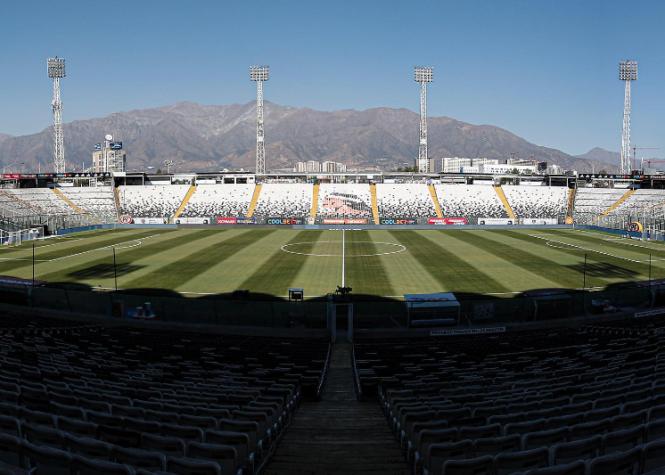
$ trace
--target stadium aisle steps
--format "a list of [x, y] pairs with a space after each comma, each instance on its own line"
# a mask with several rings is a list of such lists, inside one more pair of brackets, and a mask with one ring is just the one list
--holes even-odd
[[197, 188], [195, 185], [191, 185], [187, 192], [186, 193], [180, 205], [176, 211], [173, 217], [173, 220], [177, 219], [184, 211], [193, 194], [194, 194]]
[[515, 220], [516, 216], [509, 202], [508, 201], [503, 189], [500, 185], [494, 186], [494, 188], [499, 198], [504, 206], [505, 210], [508, 215], [509, 219]]
[[567, 205], [566, 224], [572, 224], [574, 217], [574, 208], [576, 193], [576, 188], [569, 188], [568, 192]]
[[251, 201], [248, 209], [247, 216], [249, 218], [253, 217], [261, 192], [262, 186], [261, 184], [256, 184], [255, 187]]
[[316, 218], [318, 207], [319, 192], [320, 186], [317, 182], [313, 186], [312, 204], [311, 206], [310, 213], [310, 217], [313, 221]]
[[304, 474], [345, 474], [356, 473], [409, 474], [408, 468], [398, 444], [391, 434], [385, 418], [376, 402], [359, 402], [356, 398], [351, 367], [351, 345], [338, 343], [334, 348], [331, 364], [321, 402], [303, 402], [264, 473], [269, 475]]
[[437, 194], [436, 190], [433, 184], [429, 184], [428, 187], [435, 208], [436, 214], [438, 218], [443, 218], [443, 215], [439, 200]]
[[76, 214], [85, 214], [86, 212], [78, 206], [70, 199], [60, 190], [56, 188], [52, 188], [53, 193], [61, 200], [67, 204]]
[[632, 189], [630, 189], [623, 195], [613, 204], [606, 210], [600, 215], [602, 216], [606, 216], [609, 214], [617, 208], [634, 194], [636, 190]]
[[370, 183], [371, 201], [373, 220], [374, 224], [380, 224], [380, 220], [379, 215], [377, 197], [376, 188], [376, 184], [372, 183], [371, 185]]

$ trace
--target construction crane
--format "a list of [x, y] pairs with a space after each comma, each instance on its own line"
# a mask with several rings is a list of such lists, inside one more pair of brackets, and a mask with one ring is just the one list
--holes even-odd
[[[656, 147], [639, 147], [635, 145], [635, 146], [632, 147], [633, 153], [633, 169], [635, 169], [636, 165], [636, 152], [639, 150], [660, 150], [660, 148]], [[642, 157], [641, 168], [643, 170], [644, 159]], [[648, 160], [647, 163], [649, 162]]]

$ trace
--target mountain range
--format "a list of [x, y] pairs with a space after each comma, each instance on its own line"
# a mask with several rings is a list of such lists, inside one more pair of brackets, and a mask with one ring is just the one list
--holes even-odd
[[[224, 105], [204, 105], [188, 102], [181, 102], [170, 106], [114, 113], [105, 117], [74, 121], [64, 125], [65, 149], [68, 170], [77, 170], [90, 165], [93, 146], [110, 133], [119, 141], [123, 141], [128, 155], [128, 170], [164, 169], [164, 160], [173, 160], [175, 171], [212, 171], [242, 168], [253, 171], [255, 152], [255, 103]], [[419, 115], [407, 109], [379, 108], [355, 110], [319, 111], [307, 108], [297, 108], [265, 102], [265, 126], [267, 169], [272, 170], [290, 170], [296, 161], [317, 160], [331, 160], [345, 163], [349, 170], [386, 171], [413, 164], [418, 148]], [[608, 159], [593, 150], [582, 156], [573, 156], [556, 149], [534, 144], [504, 129], [489, 125], [474, 125], [446, 117], [430, 117], [428, 121], [429, 155], [435, 157], [531, 158], [583, 172], [595, 169], [615, 170]], [[23, 171], [52, 168], [52, 127], [35, 134], [19, 136], [0, 135], [0, 167], [22, 162]]]

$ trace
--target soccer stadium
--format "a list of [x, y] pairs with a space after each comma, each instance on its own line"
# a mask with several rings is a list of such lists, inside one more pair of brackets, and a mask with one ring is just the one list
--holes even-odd
[[[89, 2], [5, 2], [0, 40], [6, 46], [0, 116], [0, 405], [0, 475], [665, 475], [665, 171], [655, 151], [662, 142], [662, 35], [665, 7], [657, 2], [570, 1], [380, 2]], [[637, 60], [621, 59], [610, 83], [608, 58], [635, 49], [649, 77], [636, 90]], [[276, 75], [266, 64], [237, 69], [249, 59], [273, 58]], [[623, 121], [619, 153], [619, 95], [607, 91], [623, 87]], [[62, 57], [43, 58], [46, 49], [73, 59], [70, 80]], [[550, 145], [538, 144], [484, 120], [494, 121]], [[437, 65], [437, 86], [433, 66], [406, 67], [414, 57]], [[53, 123], [39, 124], [45, 107], [48, 92]], [[407, 80], [412, 88], [412, 105], [397, 92]], [[263, 104], [266, 84], [276, 99], [294, 102]], [[33, 91], [37, 57], [44, 87]], [[631, 142], [632, 97], [639, 112]], [[604, 103], [616, 98], [616, 125]], [[257, 99], [239, 104], [250, 83]], [[63, 123], [63, 96], [73, 108]], [[410, 109], [420, 91], [420, 115]]]
[[0, 368], [0, 473], [191, 474], [393, 473], [436, 474], [600, 474], [657, 473], [665, 466], [665, 372], [662, 359], [665, 298], [665, 250], [661, 212], [665, 193], [655, 178], [614, 175], [505, 177], [427, 174], [291, 176], [231, 174], [84, 174], [4, 177], [0, 206], [2, 212]]

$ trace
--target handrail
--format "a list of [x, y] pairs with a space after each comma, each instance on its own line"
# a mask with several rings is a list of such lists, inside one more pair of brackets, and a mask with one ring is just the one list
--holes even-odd
[[363, 395], [356, 364], [355, 350], [355, 346], [356, 345], [352, 344], [352, 350], [351, 355], [352, 363], [352, 367], [354, 382], [354, 387], [356, 394], [358, 400], [362, 400]]
[[323, 391], [323, 387], [327, 378], [328, 371], [332, 352], [332, 344], [328, 342], [328, 349], [324, 366], [319, 383], [317, 387], [316, 394], [316, 400], [320, 400], [322, 391]]

